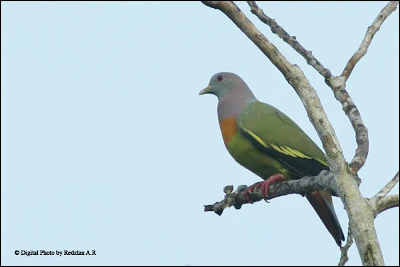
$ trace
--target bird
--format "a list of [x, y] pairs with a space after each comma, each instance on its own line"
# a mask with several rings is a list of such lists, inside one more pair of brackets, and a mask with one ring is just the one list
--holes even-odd
[[[226, 148], [235, 161], [264, 180], [257, 185], [261, 187], [263, 196], [266, 200], [268, 194], [268, 188], [271, 183], [281, 180], [290, 180], [299, 179], [306, 176], [317, 176], [322, 170], [330, 170], [323, 152], [313, 140], [289, 117], [273, 106], [259, 101], [242, 78], [235, 73], [227, 72], [219, 72], [212, 76], [207, 87], [200, 91], [198, 95], [211, 94], [218, 98], [217, 112], [219, 125], [224, 143]], [[305, 195], [308, 200], [339, 247], [341, 247], [341, 241], [345, 240], [342, 229], [334, 209], [331, 194], [326, 190], [310, 192]], [[253, 191], [255, 186], [250, 186], [245, 193], [246, 199], [251, 202], [247, 195]]]

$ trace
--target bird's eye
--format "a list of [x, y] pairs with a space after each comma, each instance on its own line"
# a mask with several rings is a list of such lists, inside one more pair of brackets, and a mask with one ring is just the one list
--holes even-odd
[[220, 76], [217, 76], [217, 81], [222, 81], [223, 80], [223, 76], [222, 75], [218, 75]]

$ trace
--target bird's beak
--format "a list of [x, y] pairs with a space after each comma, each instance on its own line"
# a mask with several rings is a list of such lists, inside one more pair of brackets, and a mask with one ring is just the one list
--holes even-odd
[[211, 93], [211, 89], [212, 89], [211, 85], [208, 86], [199, 92], [199, 96], [200, 95]]

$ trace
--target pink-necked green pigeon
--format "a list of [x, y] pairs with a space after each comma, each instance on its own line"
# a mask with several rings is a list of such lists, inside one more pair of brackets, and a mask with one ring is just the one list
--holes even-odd
[[[207, 94], [214, 94], [218, 99], [218, 105], [217, 110], [220, 128], [225, 145], [231, 156], [241, 165], [265, 180], [261, 184], [263, 196], [267, 198], [268, 188], [271, 183], [280, 180], [286, 180], [299, 179], [305, 176], [316, 176], [323, 170], [330, 170], [323, 152], [307, 135], [299, 126], [283, 113], [271, 105], [258, 101], [246, 83], [235, 73], [221, 72], [212, 76], [208, 86], [199, 93], [200, 95]], [[344, 236], [333, 206], [332, 197], [328, 191], [324, 190], [306, 194], [307, 198], [334, 239], [339, 247]], [[250, 201], [248, 197], [254, 188], [250, 186], [246, 193], [246, 198]]]

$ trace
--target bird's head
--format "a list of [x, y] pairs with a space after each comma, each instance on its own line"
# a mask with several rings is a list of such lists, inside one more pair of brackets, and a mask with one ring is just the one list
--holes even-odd
[[208, 86], [199, 92], [199, 95], [208, 94], [213, 94], [218, 97], [219, 100], [226, 96], [234, 94], [254, 96], [247, 85], [242, 79], [242, 78], [237, 75], [233, 73], [227, 72], [221, 72], [212, 76]]

